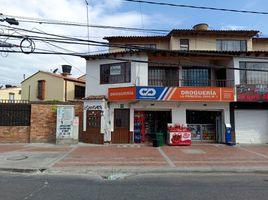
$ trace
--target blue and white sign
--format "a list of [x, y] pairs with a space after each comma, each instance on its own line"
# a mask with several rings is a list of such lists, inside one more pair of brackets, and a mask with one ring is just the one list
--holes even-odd
[[165, 100], [169, 93], [170, 93], [171, 87], [142, 87], [138, 86], [137, 88], [136, 86], [136, 99], [139, 100], [157, 100], [155, 101]]

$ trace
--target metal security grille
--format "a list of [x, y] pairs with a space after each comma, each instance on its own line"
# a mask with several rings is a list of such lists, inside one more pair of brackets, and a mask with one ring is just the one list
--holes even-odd
[[12, 103], [0, 103], [0, 126], [29, 126], [30, 124], [31, 109], [31, 105], [30, 104]]

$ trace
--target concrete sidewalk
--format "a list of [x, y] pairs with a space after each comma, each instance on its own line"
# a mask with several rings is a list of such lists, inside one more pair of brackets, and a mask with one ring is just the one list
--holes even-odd
[[268, 145], [246, 145], [228, 146], [220, 144], [194, 144], [191, 146], [166, 146], [155, 148], [150, 146], [140, 145], [92, 145], [82, 144], [66, 146], [62, 145], [44, 144], [4, 144], [0, 146], [0, 170], [5, 171], [12, 171], [31, 172], [40, 171], [48, 173], [90, 173], [113, 172], [133, 172], [131, 173], [161, 172], [252, 172], [268, 173]]

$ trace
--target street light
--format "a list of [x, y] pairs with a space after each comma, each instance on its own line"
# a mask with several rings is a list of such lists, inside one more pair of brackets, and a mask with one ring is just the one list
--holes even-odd
[[[0, 19], [0, 23], [1, 21], [4, 22], [5, 21], [11, 25], [19, 25], [19, 22], [14, 18], [7, 17], [5, 18]], [[4, 14], [0, 13], [0, 17], [1, 16]]]
[[3, 20], [5, 21], [11, 25], [19, 25], [19, 22], [14, 18], [8, 18], [8, 17]]

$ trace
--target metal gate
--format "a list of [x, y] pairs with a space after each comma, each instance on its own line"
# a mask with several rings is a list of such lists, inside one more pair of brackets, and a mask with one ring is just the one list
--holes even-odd
[[101, 127], [101, 111], [97, 110], [88, 110], [87, 113], [86, 126], [86, 130], [82, 135], [82, 141], [86, 143], [103, 144], [104, 142], [104, 135], [100, 133]]
[[130, 113], [129, 109], [115, 109], [114, 112], [114, 132], [113, 132], [111, 137], [112, 141], [112, 143], [116, 144], [125, 143], [129, 143], [130, 138], [129, 135], [130, 134], [129, 129], [129, 125], [130, 119], [129, 121]]

